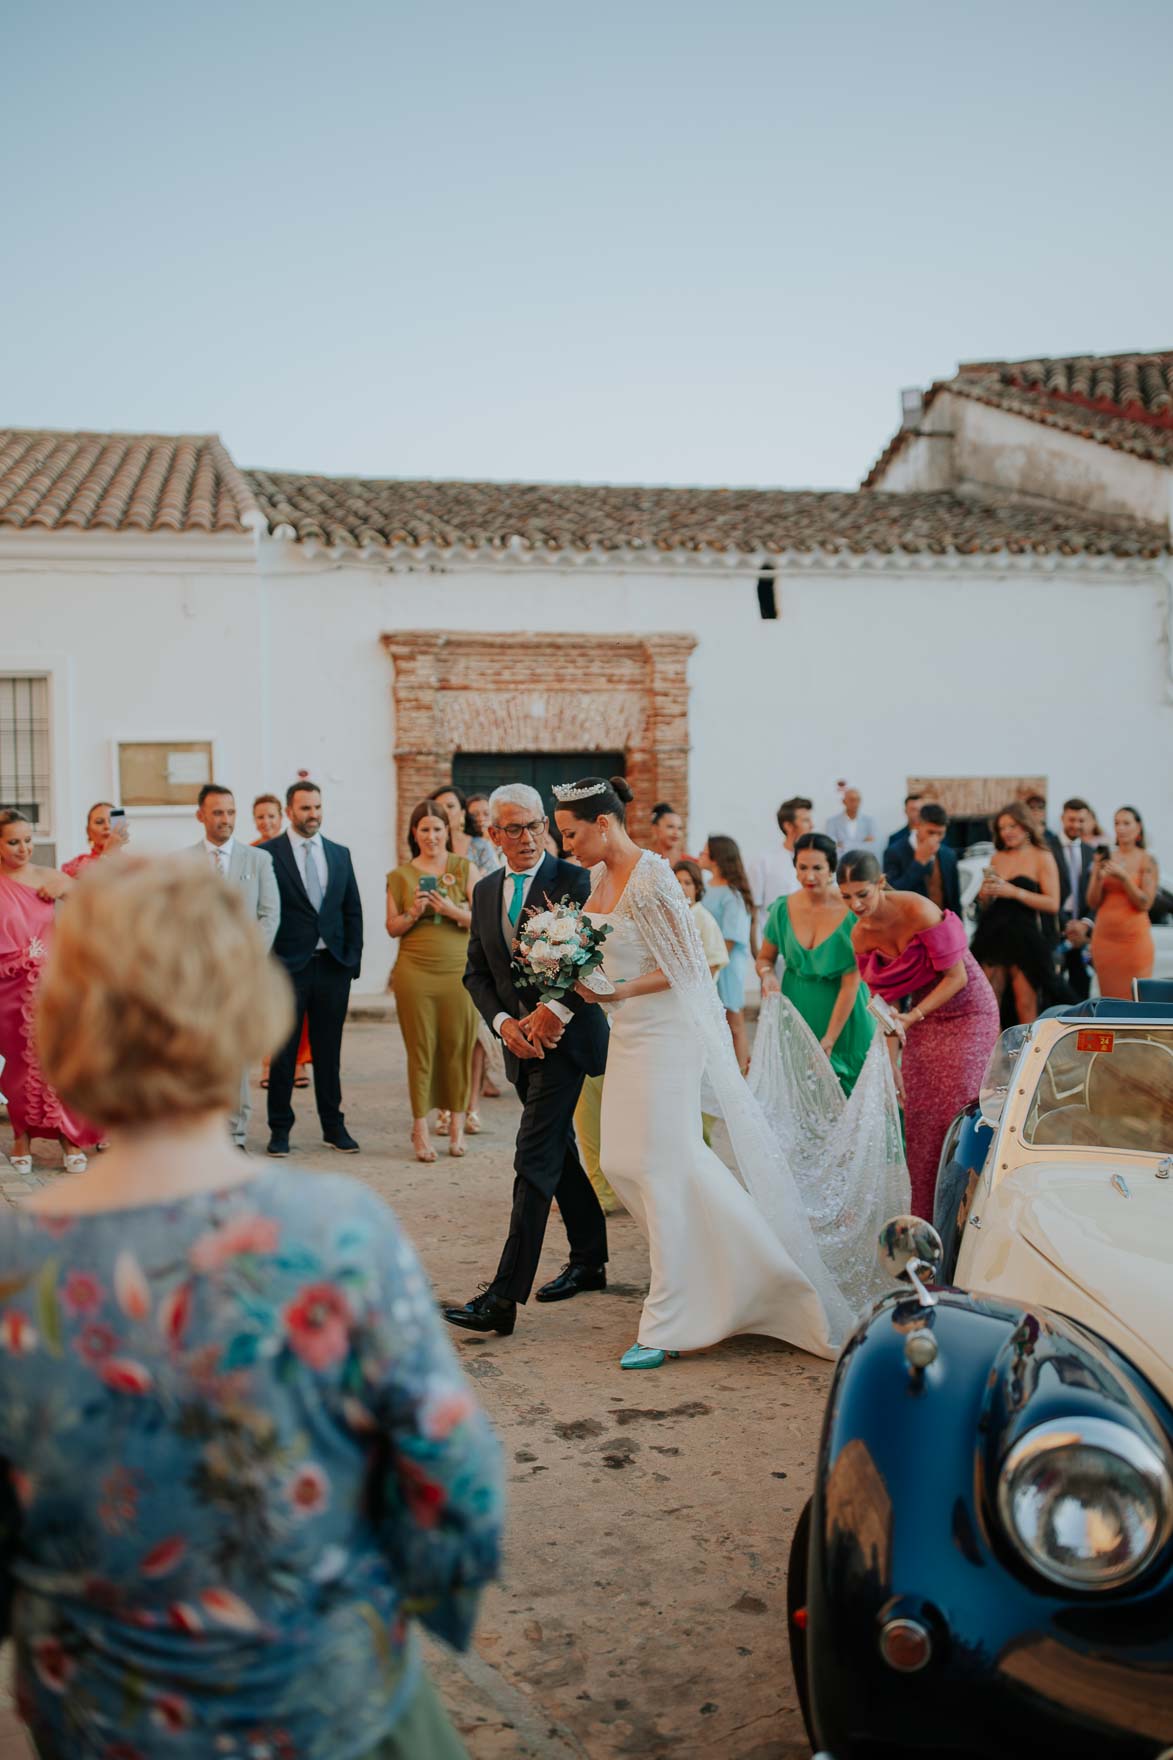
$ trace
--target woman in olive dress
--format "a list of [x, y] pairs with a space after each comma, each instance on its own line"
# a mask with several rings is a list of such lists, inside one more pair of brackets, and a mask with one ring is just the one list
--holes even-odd
[[[874, 1025], [867, 1008], [868, 992], [861, 982], [851, 938], [852, 917], [839, 894], [835, 879], [836, 845], [829, 836], [809, 832], [796, 841], [794, 855], [800, 891], [777, 899], [768, 914], [757, 966], [764, 996], [780, 988], [818, 1040], [847, 1096], [852, 1092], [873, 1039]], [[780, 986], [774, 967], [780, 954], [786, 964]]]
[[462, 1157], [473, 1047], [476, 1039], [476, 1012], [463, 983], [471, 915], [471, 896], [478, 872], [467, 859], [450, 853], [447, 817], [434, 801], [423, 801], [412, 811], [409, 829], [410, 860], [387, 875], [387, 930], [400, 944], [391, 982], [406, 1051], [413, 1118], [412, 1145], [420, 1162], [434, 1162], [437, 1156], [428, 1134], [428, 1115], [435, 1108], [448, 1113], [449, 1155]]

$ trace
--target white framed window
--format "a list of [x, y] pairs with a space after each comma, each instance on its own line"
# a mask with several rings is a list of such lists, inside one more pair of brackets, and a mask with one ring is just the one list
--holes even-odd
[[50, 686], [47, 674], [0, 674], [0, 805], [18, 808], [32, 820], [38, 843], [54, 837], [53, 765], [50, 720]]

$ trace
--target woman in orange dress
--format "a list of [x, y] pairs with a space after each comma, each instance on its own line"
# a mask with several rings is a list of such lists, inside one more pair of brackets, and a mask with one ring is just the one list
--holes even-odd
[[1105, 844], [1098, 847], [1087, 887], [1087, 905], [1094, 914], [1091, 954], [1101, 996], [1130, 999], [1133, 979], [1151, 977], [1154, 963], [1154, 944], [1148, 913], [1158, 889], [1159, 875], [1157, 860], [1146, 849], [1143, 822], [1137, 809], [1125, 805], [1115, 813], [1116, 849], [1110, 853]]
[[[280, 835], [282, 828], [283, 806], [277, 796], [263, 793], [255, 799], [252, 808], [255, 828], [259, 834], [252, 844], [256, 847]], [[307, 1015], [303, 1020], [301, 1036], [297, 1053], [294, 1088], [307, 1089], [310, 1085], [311, 1053]], [[267, 1089], [269, 1080], [269, 1059], [264, 1059], [260, 1086]]]

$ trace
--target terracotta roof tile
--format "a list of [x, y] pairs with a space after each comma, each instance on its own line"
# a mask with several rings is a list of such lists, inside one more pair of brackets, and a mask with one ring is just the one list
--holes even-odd
[[245, 531], [247, 514], [257, 514], [252, 492], [217, 436], [136, 435], [0, 429], [0, 527], [203, 532]]
[[[1166, 529], [1016, 503], [989, 504], [944, 493], [822, 492], [757, 489], [394, 480], [338, 478], [238, 469], [217, 437], [69, 433], [0, 429], [0, 528], [119, 531], [239, 532], [254, 525], [335, 551], [404, 549], [539, 555], [633, 552], [660, 556], [711, 553], [751, 557], [786, 553], [993, 554], [998, 552], [1152, 557], [1169, 547]], [[1162, 395], [1155, 378], [1136, 381], [1154, 403]]]
[[994, 553], [998, 551], [1153, 556], [1168, 548], [1168, 535], [1160, 526], [1124, 525], [1069, 511], [1006, 502], [995, 506], [946, 493], [815, 492], [783, 490], [387, 480], [318, 477], [254, 470], [245, 472], [271, 530], [343, 550], [423, 547], [461, 551], [586, 552], [599, 549], [694, 553], [707, 550], [760, 556], [785, 552]]
[[[925, 394], [925, 406], [942, 391], [952, 392], [1157, 463], [1173, 466], [1173, 350], [1144, 354], [1062, 357], [1014, 362], [999, 361], [962, 363], [953, 379], [936, 381]], [[911, 437], [912, 429], [900, 429], [863, 480], [863, 488], [871, 487]]]

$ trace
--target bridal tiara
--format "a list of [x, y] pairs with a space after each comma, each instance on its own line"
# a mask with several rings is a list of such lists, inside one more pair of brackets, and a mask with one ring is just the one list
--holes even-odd
[[609, 786], [604, 780], [586, 786], [578, 787], [571, 785], [555, 785], [552, 791], [558, 802], [568, 802], [582, 799], [605, 793]]

